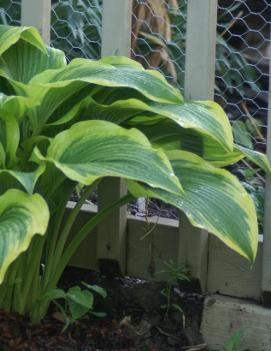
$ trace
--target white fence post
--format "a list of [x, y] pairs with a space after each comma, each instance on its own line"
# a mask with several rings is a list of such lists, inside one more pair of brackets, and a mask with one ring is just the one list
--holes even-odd
[[[216, 45], [217, 9], [217, 0], [188, 0], [187, 19], [186, 45], [185, 84], [185, 96], [187, 99], [200, 100], [213, 100], [214, 94], [215, 61]], [[207, 277], [208, 235], [205, 231], [192, 227], [184, 214], [180, 214], [180, 219], [179, 260], [181, 264], [187, 266], [190, 270], [193, 277], [199, 279], [203, 290], [206, 288]]]
[[[132, 1], [133, 0], [103, 0], [102, 41], [102, 56], [109, 55], [117, 55], [130, 56], [131, 42]], [[106, 271], [111, 270], [115, 273], [119, 270], [124, 274], [126, 269], [126, 207], [125, 206], [117, 210], [103, 223], [98, 227], [97, 248], [97, 258], [100, 262], [100, 267]], [[101, 182], [98, 190], [99, 196], [99, 209], [115, 201], [126, 193], [127, 189], [125, 183], [119, 179], [110, 178]]]
[[[265, 197], [265, 206], [264, 213], [265, 211], [264, 222], [263, 250], [263, 262], [262, 285], [262, 289], [264, 302], [271, 304], [271, 178], [268, 174], [266, 178]], [[268, 100], [268, 104], [267, 139], [267, 155], [271, 163], [271, 55], [270, 53], [269, 64], [269, 81]], [[271, 32], [270, 37], [271, 39]]]
[[33, 26], [37, 28], [41, 34], [45, 42], [48, 44], [50, 43], [50, 36], [51, 14], [51, 0], [22, 0], [21, 9], [21, 26]]

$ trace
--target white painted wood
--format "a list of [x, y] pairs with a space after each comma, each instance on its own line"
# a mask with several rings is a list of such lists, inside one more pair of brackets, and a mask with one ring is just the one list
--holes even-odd
[[260, 300], [261, 298], [261, 287], [262, 265], [262, 250], [263, 246], [261, 241], [259, 245], [257, 258], [253, 266], [245, 259], [227, 247], [220, 241], [212, 235], [209, 235], [209, 253], [208, 272], [207, 291], [210, 293], [218, 293], [231, 296]]
[[207, 99], [213, 99], [214, 95], [215, 62], [216, 44], [217, 11], [217, 0], [188, 0], [187, 16], [186, 49], [185, 59], [186, 57], [185, 70], [185, 95], [187, 99], [198, 99], [202, 100]]
[[[198, 100], [213, 99], [214, 95], [215, 62], [216, 42], [217, 10], [217, 0], [188, 0], [187, 19], [186, 50], [185, 79], [185, 97], [188, 99]], [[207, 278], [208, 235], [205, 231], [194, 228], [191, 226], [184, 214], [181, 214], [180, 221], [179, 262], [184, 265], [188, 265], [192, 275], [200, 280], [202, 289], [205, 290]]]
[[131, 42], [131, 32], [132, 10], [132, 0], [103, 0], [102, 39], [102, 56], [111, 55], [119, 55], [130, 56]]
[[167, 280], [167, 275], [160, 273], [158, 273], [166, 269], [164, 262], [171, 260], [177, 262], [178, 254], [178, 239], [179, 235], [178, 230], [178, 221], [176, 220], [155, 217], [153, 218], [148, 218], [147, 223], [144, 218], [128, 217], [128, 224], [127, 267], [127, 273], [132, 276], [138, 277], [150, 280]]
[[[132, 3], [132, 0], [104, 0], [103, 4], [102, 56], [109, 55], [119, 55], [130, 56], [131, 40]], [[126, 266], [126, 208], [122, 207], [121, 209], [117, 210], [103, 223], [98, 227], [97, 254], [98, 259], [108, 259], [117, 261], [121, 272], [125, 274]], [[104, 180], [99, 187], [99, 208], [103, 208], [124, 195], [127, 191], [125, 184], [122, 180], [116, 179]]]
[[211, 350], [222, 350], [225, 342], [237, 331], [241, 331], [243, 335], [241, 344], [238, 350], [244, 348], [253, 351], [271, 351], [270, 330], [271, 332], [271, 313], [270, 309], [261, 306], [255, 303], [217, 295], [213, 295], [206, 298], [204, 307], [201, 331], [206, 342]]
[[[271, 293], [271, 178], [268, 174], [266, 178], [265, 199], [265, 206], [264, 229], [264, 236], [263, 259], [263, 267], [262, 284], [262, 288], [263, 292], [267, 292]], [[269, 106], [268, 113], [268, 122], [267, 143], [267, 154], [271, 163], [271, 54], [270, 52], [269, 65], [269, 87], [268, 108]], [[271, 38], [271, 32], [270, 35]]]
[[41, 34], [45, 42], [49, 45], [50, 41], [50, 36], [51, 14], [51, 0], [22, 0], [21, 9], [21, 26], [33, 26], [37, 28]]
[[178, 261], [180, 265], [186, 267], [190, 273], [192, 277], [197, 279], [200, 281], [200, 285], [203, 292], [207, 291], [206, 290], [207, 275], [208, 261], [208, 233], [205, 231], [192, 226], [185, 215], [181, 212], [179, 223], [179, 237], [178, 244], [179, 250]]

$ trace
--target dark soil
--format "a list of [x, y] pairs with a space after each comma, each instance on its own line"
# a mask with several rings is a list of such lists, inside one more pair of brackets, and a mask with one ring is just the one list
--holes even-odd
[[121, 350], [126, 351], [157, 351], [206, 350], [199, 331], [202, 309], [203, 297], [198, 294], [180, 292], [180, 287], [175, 287], [172, 296], [172, 303], [177, 304], [183, 309], [183, 313], [171, 310], [167, 316], [161, 307], [165, 302], [161, 292], [166, 284], [149, 282], [131, 278], [107, 278], [93, 272], [74, 268], [69, 268], [64, 274], [61, 284], [62, 289], [66, 289], [73, 285], [78, 285], [82, 281], [104, 287], [107, 291], [108, 296], [104, 301], [97, 296], [95, 304], [95, 311], [106, 312], [107, 316], [103, 318], [99, 318], [89, 315], [69, 327], [66, 331], [62, 332], [63, 325], [58, 314], [53, 308], [40, 326], [32, 326], [28, 319], [17, 315], [7, 315], [0, 311], [0, 351], [40, 351], [44, 350], [65, 351], [96, 351], [100, 350], [107, 351]]

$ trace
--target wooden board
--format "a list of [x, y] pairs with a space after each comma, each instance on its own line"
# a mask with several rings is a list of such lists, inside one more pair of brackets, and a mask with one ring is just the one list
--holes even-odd
[[225, 245], [213, 236], [210, 235], [209, 242], [209, 255], [208, 276], [207, 291], [213, 293], [219, 292], [219, 293], [232, 296], [246, 298], [252, 298], [258, 300], [261, 298], [261, 286], [262, 264], [262, 242], [259, 243], [259, 248], [257, 258], [255, 264], [251, 267], [249, 262], [233, 251], [225, 246]]
[[171, 259], [177, 263], [178, 261], [178, 243], [179, 239], [178, 226], [178, 221], [167, 219], [149, 218], [147, 223], [144, 219], [139, 219], [131, 216], [128, 220], [128, 235], [127, 258], [127, 273], [130, 275], [147, 279], [154, 279], [161, 280], [165, 278], [165, 275], [157, 274], [159, 272], [165, 269], [164, 262]]
[[[183, 238], [179, 236], [178, 221], [169, 219], [153, 217], [148, 219], [148, 223], [143, 217], [142, 219], [128, 214], [127, 219], [128, 232], [126, 249], [127, 263], [127, 274], [131, 276], [147, 279], [154, 279], [159, 280], [166, 279], [166, 275], [157, 275], [157, 272], [164, 270], [164, 261], [173, 260], [178, 264], [179, 260], [179, 248], [182, 243]], [[211, 234], [209, 240], [210, 249], [209, 252], [209, 266], [207, 288], [207, 292], [212, 293], [220, 292], [220, 294], [257, 300], [261, 300], [262, 248], [262, 241], [260, 241], [257, 259], [253, 267], [244, 259], [228, 248]], [[86, 268], [97, 269], [98, 265], [96, 246], [97, 240], [97, 232], [95, 231], [83, 243], [76, 254], [71, 261], [71, 265]], [[98, 209], [94, 206], [84, 205], [83, 210], [79, 219], [74, 228], [74, 235], [76, 235], [77, 228], [89, 218]], [[195, 259], [191, 263], [190, 270], [197, 269], [200, 261]]]
[[[187, 6], [186, 52], [185, 69], [185, 97], [190, 100], [213, 100], [214, 94], [215, 64], [216, 40], [217, 12], [217, 0], [189, 0]], [[192, 227], [186, 218], [184, 214], [180, 214], [180, 233], [179, 260], [180, 264], [189, 266], [194, 277], [199, 280], [203, 291], [206, 291], [207, 273], [208, 241], [208, 235], [206, 231]]]
[[271, 351], [271, 310], [263, 307], [255, 303], [227, 297], [223, 297], [218, 295], [213, 295], [208, 297], [205, 301], [201, 331], [206, 342], [211, 350], [222, 350], [224, 344], [236, 331], [241, 331], [243, 335], [243, 340], [238, 351], [242, 347], [254, 351]]
[[[111, 55], [117, 55], [130, 56], [131, 40], [132, 4], [132, 0], [103, 0], [102, 42], [102, 56]], [[114, 261], [117, 266], [117, 270], [121, 271], [124, 275], [126, 272], [126, 230], [127, 226], [126, 215], [126, 207], [124, 206], [117, 210], [108, 218], [106, 222], [100, 224], [98, 229], [97, 250], [97, 257], [101, 260], [108, 260], [109, 264]], [[107, 179], [102, 181], [98, 188], [99, 198], [99, 208], [102, 209], [113, 203], [126, 194], [127, 190], [124, 180], [116, 179]]]
[[33, 26], [37, 28], [41, 34], [45, 42], [49, 45], [50, 43], [50, 36], [51, 14], [51, 0], [22, 0], [21, 11], [21, 25], [26, 26]]

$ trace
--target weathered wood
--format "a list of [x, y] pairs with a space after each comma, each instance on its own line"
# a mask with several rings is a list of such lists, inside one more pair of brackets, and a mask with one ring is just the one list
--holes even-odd
[[[164, 262], [171, 259], [177, 262], [179, 253], [179, 247], [178, 243], [180, 239], [178, 225], [178, 221], [170, 219], [153, 217], [146, 222], [144, 218], [139, 218], [128, 214], [127, 219], [128, 234], [127, 239], [127, 274], [133, 276], [141, 278], [158, 280], [167, 279], [166, 275], [156, 273], [165, 269]], [[209, 265], [207, 291], [211, 293], [219, 293], [232, 296], [259, 300], [261, 293], [260, 285], [262, 269], [262, 242], [259, 243], [259, 251], [256, 262], [252, 268], [248, 262], [239, 255], [231, 250], [216, 238], [210, 234]], [[72, 260], [70, 264], [79, 267], [92, 269], [96, 269], [98, 265], [96, 246], [97, 242], [97, 232], [95, 229], [93, 233], [87, 237]], [[84, 205], [79, 220], [76, 224], [73, 229], [75, 235], [80, 225], [86, 221], [92, 214], [97, 212], [96, 206]]]
[[245, 259], [227, 247], [220, 241], [210, 234], [209, 239], [209, 251], [208, 274], [207, 291], [211, 293], [215, 293], [219, 292], [221, 294], [237, 297], [248, 298], [258, 300], [261, 298], [261, 286], [262, 264], [262, 242], [259, 243], [259, 246], [257, 258], [253, 266]]
[[[98, 270], [98, 264], [96, 256], [97, 232], [97, 227], [87, 237], [80, 246], [72, 258], [69, 264], [72, 266], [81, 268]], [[81, 207], [80, 215], [79, 215], [73, 227], [72, 236], [76, 234], [89, 219], [97, 213], [97, 206], [93, 205], [86, 204]], [[67, 206], [67, 215], [72, 208], [77, 204], [70, 201]]]
[[[103, 4], [102, 56], [109, 55], [119, 55], [130, 56], [131, 40], [132, 1], [133, 0], [104, 0]], [[125, 206], [120, 209], [115, 211], [106, 221], [100, 225], [98, 229], [97, 250], [97, 255], [98, 259], [114, 260], [118, 262], [119, 268], [122, 273], [125, 273], [126, 267], [126, 210]], [[124, 181], [117, 179], [112, 179], [108, 180], [104, 180], [99, 187], [99, 208], [103, 208], [116, 200], [125, 194], [127, 190]]]
[[239, 331], [243, 333], [242, 343], [238, 349], [244, 348], [253, 351], [271, 351], [270, 333], [271, 327], [271, 315], [270, 310], [254, 303], [228, 297], [224, 297], [217, 295], [211, 295], [205, 301], [201, 330], [204, 339], [207, 343], [209, 348], [213, 350], [222, 350], [224, 344], [235, 332]]
[[[265, 197], [265, 205], [264, 228], [264, 237], [263, 258], [263, 262], [262, 289], [266, 298], [266, 293], [268, 293], [269, 297], [268, 299], [271, 301], [271, 214], [271, 178], [268, 174], [266, 178]], [[268, 103], [268, 114], [267, 149], [267, 154], [271, 163], [271, 56], [270, 54], [269, 63], [269, 80]]]
[[[105, 221], [100, 224], [98, 228], [97, 249], [97, 258], [103, 262], [103, 269], [106, 269], [106, 260], [108, 260], [108, 264], [110, 267], [113, 263], [116, 268], [116, 273], [125, 273], [126, 269], [126, 243], [127, 229], [126, 206], [123, 206], [122, 208], [114, 210], [111, 215], [107, 217]], [[127, 190], [126, 185], [123, 180], [115, 178], [102, 180], [98, 190], [99, 198], [98, 196], [99, 210], [107, 206], [126, 194]]]
[[178, 261], [181, 266], [185, 266], [189, 271], [191, 276], [199, 280], [202, 291], [206, 291], [207, 272], [208, 262], [208, 233], [205, 231], [192, 226], [185, 215], [181, 212], [179, 223], [179, 240], [178, 244], [179, 250]]
[[37, 28], [41, 34], [45, 42], [48, 44], [50, 43], [50, 36], [51, 14], [51, 0], [22, 0], [21, 9], [21, 26], [33, 26]]
[[178, 231], [178, 221], [176, 220], [155, 217], [153, 218], [148, 218], [148, 222], [143, 218], [140, 219], [135, 217], [129, 216], [128, 221], [128, 234], [127, 257], [127, 273], [132, 276], [144, 278], [144, 279], [159, 280], [166, 279], [166, 276], [158, 273], [165, 269], [164, 262], [171, 259], [177, 262], [178, 254], [178, 244], [177, 246], [179, 236]]
[[[186, 52], [185, 79], [185, 98], [197, 100], [213, 99], [214, 95], [215, 60], [216, 38], [217, 12], [217, 0], [188, 0], [187, 19]], [[206, 289], [207, 273], [208, 239], [208, 235], [205, 231], [194, 228], [191, 226], [184, 214], [181, 214], [180, 219], [179, 264], [187, 265], [191, 271], [192, 275], [200, 280], [201, 284], [202, 290]]]

